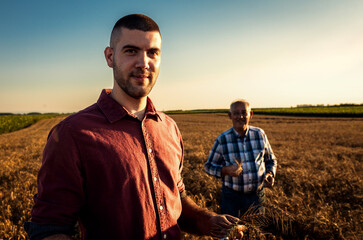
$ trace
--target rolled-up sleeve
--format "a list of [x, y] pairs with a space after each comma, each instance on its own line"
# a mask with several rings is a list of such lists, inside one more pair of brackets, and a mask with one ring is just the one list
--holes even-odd
[[72, 130], [65, 123], [61, 123], [53, 128], [50, 134], [45, 148], [43, 154], [43, 160], [41, 168], [38, 174], [38, 192], [34, 198], [35, 203], [31, 214], [33, 223], [38, 227], [42, 225], [49, 225], [73, 227], [77, 221], [80, 209], [84, 201], [83, 178], [81, 172], [81, 163], [76, 141], [72, 135]]
[[266, 135], [264, 133], [264, 139], [265, 153], [264, 158], [266, 171], [270, 171], [272, 172], [274, 176], [276, 176], [277, 160], [277, 159], [273, 151]]
[[179, 131], [179, 129], [177, 129], [179, 140], [180, 138], [181, 154], [180, 163], [179, 167], [178, 178], [177, 185], [179, 193], [181, 193], [181, 194], [185, 192], [185, 187], [182, 176], [183, 165], [184, 157], [184, 146], [183, 141], [181, 135]]
[[225, 162], [223, 156], [223, 150], [222, 146], [218, 140], [218, 137], [215, 141], [208, 158], [204, 166], [205, 171], [209, 174], [216, 177], [220, 178], [222, 177], [222, 173], [221, 173], [223, 165], [224, 166], [225, 166]]

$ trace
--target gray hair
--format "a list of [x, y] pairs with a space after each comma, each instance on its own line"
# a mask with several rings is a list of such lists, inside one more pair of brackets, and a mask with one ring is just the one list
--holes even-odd
[[250, 103], [248, 101], [244, 99], [238, 99], [234, 101], [230, 104], [230, 113], [232, 109], [235, 105], [240, 104], [246, 104], [248, 110], [251, 111]]

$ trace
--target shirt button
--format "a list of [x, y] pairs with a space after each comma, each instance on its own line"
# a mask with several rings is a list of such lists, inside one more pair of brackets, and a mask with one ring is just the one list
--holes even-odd
[[157, 177], [154, 177], [154, 181], [156, 182], [157, 181]]
[[163, 238], [166, 239], [167, 237], [166, 233], [165, 235], [164, 233]]
[[253, 179], [249, 179], [249, 182], [253, 181], [251, 180]]
[[151, 152], [152, 154], [152, 149], [151, 148], [148, 150], [150, 154]]
[[162, 210], [163, 210], [163, 206], [160, 206], [159, 209]]

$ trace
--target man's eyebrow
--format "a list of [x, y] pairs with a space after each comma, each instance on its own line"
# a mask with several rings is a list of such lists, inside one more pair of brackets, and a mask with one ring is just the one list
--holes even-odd
[[148, 50], [160, 52], [161, 51], [160, 48], [151, 48]]
[[132, 45], [126, 45], [121, 48], [123, 49], [135, 49], [140, 50], [140, 48], [136, 46]]
[[[132, 45], [129, 44], [122, 47], [123, 51], [125, 49], [132, 49], [139, 50], [142, 48]], [[157, 47], [155, 48], [151, 48], [147, 50], [150, 51], [155, 51], [159, 52], [161, 51], [159, 47], [158, 49]]]

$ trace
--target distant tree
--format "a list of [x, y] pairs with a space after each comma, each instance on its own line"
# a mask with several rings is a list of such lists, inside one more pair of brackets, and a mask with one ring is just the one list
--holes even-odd
[[43, 113], [35, 112], [31, 112], [27, 113], [27, 115], [40, 115]]

